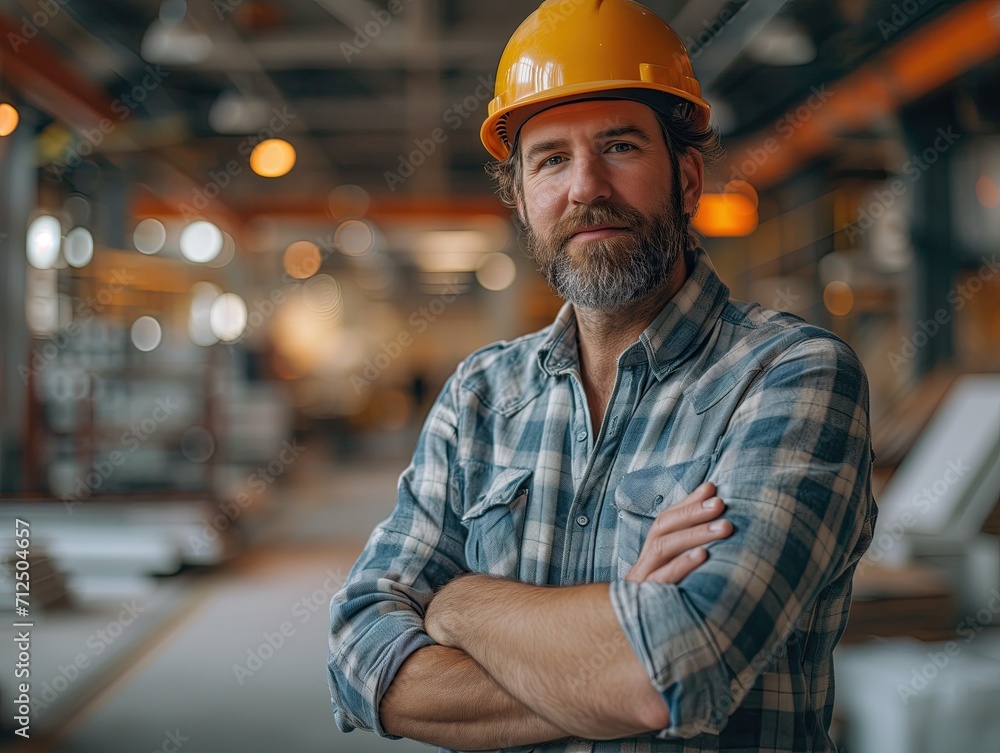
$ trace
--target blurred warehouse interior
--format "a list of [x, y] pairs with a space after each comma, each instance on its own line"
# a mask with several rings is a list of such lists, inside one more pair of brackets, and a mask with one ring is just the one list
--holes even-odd
[[[479, 133], [505, 41], [538, 2], [460, 0], [0, 0], [0, 257], [2, 261], [0, 454], [1, 610], [13, 610], [13, 521], [30, 516], [39, 629], [71, 647], [45, 670], [54, 681], [90, 632], [132, 599], [148, 606], [142, 629], [84, 652], [93, 663], [39, 717], [40, 728], [72, 750], [110, 750], [88, 723], [87, 699], [125, 686], [123, 665], [160, 648], [190, 595], [287, 547], [319, 550], [303, 569], [349, 568], [372, 526], [392, 509], [394, 478], [405, 466], [427, 409], [458, 361], [480, 346], [545, 327], [561, 306], [521, 248], [519, 230], [494, 194]], [[685, 41], [729, 154], [712, 172], [695, 226], [732, 297], [792, 312], [843, 337], [860, 354], [870, 381], [880, 531], [856, 579], [853, 617], [838, 658], [838, 682], [845, 690], [837, 729], [850, 753], [998, 750], [1000, 731], [1000, 279], [1000, 3], [878, 0], [645, 0]], [[933, 665], [936, 680], [922, 670], [939, 653], [952, 668]], [[326, 718], [316, 740], [339, 734]], [[0, 696], [12, 694], [12, 676], [2, 674]]]

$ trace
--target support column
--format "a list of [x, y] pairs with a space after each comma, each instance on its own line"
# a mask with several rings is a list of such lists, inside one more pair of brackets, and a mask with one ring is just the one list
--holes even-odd
[[961, 141], [946, 146], [939, 131], [947, 132], [950, 126], [955, 134], [960, 134], [953, 93], [943, 92], [906, 109], [901, 115], [905, 145], [909, 154], [908, 164], [921, 171], [921, 177], [913, 182], [913, 215], [911, 219], [911, 240], [914, 251], [914, 291], [911, 323], [904, 333], [911, 337], [918, 331], [917, 322], [932, 322], [941, 309], [949, 312], [946, 323], [934, 322], [941, 328], [916, 352], [913, 373], [917, 378], [942, 361], [954, 358], [953, 311], [946, 297], [954, 284], [958, 263], [952, 224], [952, 190], [951, 163], [954, 150]]
[[27, 408], [29, 404], [27, 387], [18, 367], [27, 364], [31, 343], [26, 318], [25, 305], [26, 269], [25, 240], [28, 221], [37, 201], [37, 172], [33, 161], [35, 128], [33, 112], [17, 104], [21, 118], [17, 129], [9, 136], [0, 139], [0, 285], [3, 291], [0, 303], [0, 351], [2, 358], [0, 369], [0, 484], [0, 492], [9, 493], [23, 491], [22, 471]]

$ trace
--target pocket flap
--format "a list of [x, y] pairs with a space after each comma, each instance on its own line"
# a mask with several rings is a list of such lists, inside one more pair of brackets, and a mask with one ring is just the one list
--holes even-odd
[[706, 454], [685, 462], [664, 466], [652, 465], [626, 474], [621, 480], [615, 492], [614, 501], [618, 509], [650, 517], [654, 517], [665, 509], [680, 502], [704, 481], [711, 462], [711, 455]]
[[509, 505], [519, 498], [522, 490], [526, 493], [533, 472], [531, 469], [511, 468], [503, 471], [496, 476], [485, 493], [468, 509], [464, 513], [461, 518], [463, 522], [482, 515], [488, 510], [499, 505]]

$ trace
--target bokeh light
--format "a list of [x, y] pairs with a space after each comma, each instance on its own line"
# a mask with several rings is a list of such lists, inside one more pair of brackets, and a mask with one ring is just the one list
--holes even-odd
[[77, 268], [81, 268], [85, 266], [92, 260], [94, 251], [94, 242], [91, 233], [86, 228], [78, 227], [68, 232], [63, 245], [63, 254], [68, 264]]
[[197, 463], [203, 463], [209, 460], [215, 451], [215, 440], [211, 433], [203, 427], [195, 425], [187, 427], [181, 434], [180, 439], [181, 453], [187, 460]]
[[236, 255], [236, 245], [235, 240], [229, 232], [222, 231], [222, 236], [223, 240], [221, 249], [217, 257], [205, 264], [212, 268], [222, 268], [232, 262]]
[[136, 227], [133, 234], [133, 243], [136, 249], [142, 253], [149, 255], [158, 253], [165, 244], [167, 235], [164, 225], [156, 219], [149, 218], [141, 221]]
[[211, 222], [201, 220], [192, 223], [183, 229], [180, 239], [180, 249], [183, 256], [192, 262], [201, 263], [207, 263], [218, 257], [223, 247], [224, 240], [222, 232]]
[[725, 192], [720, 194], [702, 193], [697, 214], [692, 219], [692, 225], [698, 232], [710, 237], [734, 237], [750, 235], [755, 231], [758, 225], [757, 196], [750, 185], [739, 180], [740, 190], [732, 191], [729, 184]]
[[335, 242], [345, 256], [362, 256], [370, 250], [373, 244], [374, 236], [372, 229], [367, 223], [359, 220], [349, 220], [342, 223], [337, 229], [335, 235]]
[[283, 176], [291, 170], [296, 160], [296, 153], [294, 147], [289, 143], [281, 139], [268, 139], [258, 144], [251, 153], [250, 158], [251, 169], [260, 176], [271, 178]]
[[226, 293], [217, 297], [211, 305], [210, 314], [210, 324], [212, 332], [220, 340], [226, 342], [234, 342], [242, 336], [246, 328], [248, 316], [247, 306], [241, 297], [233, 293]]
[[507, 254], [498, 252], [488, 254], [484, 257], [476, 273], [477, 280], [485, 289], [493, 291], [501, 291], [510, 287], [516, 278], [516, 265], [513, 259]]
[[194, 343], [200, 346], [206, 347], [216, 344], [219, 338], [212, 332], [211, 319], [211, 311], [213, 303], [222, 293], [222, 289], [213, 283], [201, 281], [192, 286], [190, 311], [188, 323], [189, 336]]
[[846, 316], [853, 309], [854, 303], [854, 294], [852, 289], [846, 282], [840, 281], [832, 281], [825, 287], [823, 295], [824, 303], [829, 312], [836, 316]]
[[266, 100], [255, 98], [249, 98], [237, 91], [228, 91], [222, 93], [211, 106], [208, 115], [210, 125], [217, 133], [234, 134], [246, 134], [256, 131], [264, 126], [270, 113], [270, 107]]
[[287, 274], [293, 278], [301, 280], [310, 278], [318, 272], [322, 263], [321, 253], [317, 245], [308, 241], [298, 241], [291, 244], [286, 250], [283, 257], [283, 266]]
[[131, 338], [134, 345], [137, 349], [143, 352], [149, 352], [157, 348], [161, 342], [162, 338], [162, 330], [158, 321], [154, 318], [150, 316], [142, 316], [133, 323], [131, 330]]
[[339, 322], [342, 316], [343, 301], [341, 288], [337, 281], [331, 276], [326, 274], [322, 274], [312, 278], [306, 282], [303, 291], [303, 300], [307, 307], [322, 318], [332, 322]]
[[19, 122], [19, 115], [16, 109], [8, 103], [2, 103], [0, 106], [0, 137], [4, 137], [10, 135], [16, 128]]
[[61, 243], [61, 225], [58, 219], [50, 215], [42, 215], [33, 220], [28, 227], [26, 241], [26, 253], [29, 264], [38, 269], [50, 269], [55, 265], [58, 257]]
[[330, 216], [335, 219], [354, 218], [362, 217], [368, 210], [372, 199], [366, 190], [356, 185], [342, 185], [332, 190], [328, 195], [328, 207]]

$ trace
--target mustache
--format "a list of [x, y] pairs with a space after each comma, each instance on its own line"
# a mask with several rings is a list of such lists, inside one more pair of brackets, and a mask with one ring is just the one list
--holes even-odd
[[617, 227], [623, 227], [633, 231], [643, 226], [644, 218], [643, 214], [632, 207], [608, 202], [602, 202], [595, 204], [583, 206], [561, 219], [556, 225], [553, 231], [553, 235], [560, 240], [560, 245], [564, 245], [576, 233], [585, 228], [603, 225], [611, 225]]

